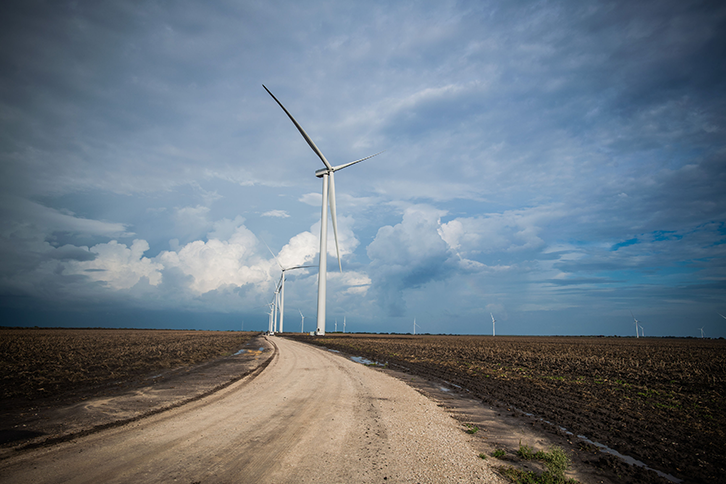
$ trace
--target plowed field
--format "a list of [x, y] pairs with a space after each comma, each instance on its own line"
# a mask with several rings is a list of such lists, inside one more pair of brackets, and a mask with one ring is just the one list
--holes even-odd
[[0, 402], [5, 410], [27, 405], [29, 401], [63, 399], [71, 398], [75, 392], [87, 393], [93, 389], [130, 379], [157, 370], [193, 364], [233, 353], [257, 333], [201, 331], [89, 329], [13, 329], [1, 328], [0, 333]]
[[[359, 335], [329, 334], [321, 338], [298, 336], [302, 340], [391, 365], [416, 375], [440, 378], [466, 389], [488, 403], [515, 407], [646, 463], [650, 467], [692, 483], [722, 482], [726, 470], [726, 341], [698, 339], [560, 337], [534, 337]], [[644, 482], [642, 476], [633, 482]]]

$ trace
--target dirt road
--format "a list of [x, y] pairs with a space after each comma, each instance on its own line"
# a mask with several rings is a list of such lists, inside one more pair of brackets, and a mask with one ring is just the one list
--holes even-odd
[[278, 348], [271, 364], [254, 379], [245, 378], [213, 395], [152, 417], [51, 447], [27, 451], [0, 462], [0, 482], [183, 482], [187, 483], [252, 482], [361, 482], [505, 482], [490, 470], [488, 462], [479, 458], [459, 425], [434, 403], [402, 382], [324, 350], [281, 338], [270, 338]]

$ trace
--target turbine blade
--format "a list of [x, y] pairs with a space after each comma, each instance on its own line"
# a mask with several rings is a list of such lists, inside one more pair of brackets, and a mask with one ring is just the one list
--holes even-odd
[[277, 98], [263, 85], [263, 87], [278, 104], [288, 116], [311, 148], [317, 155], [321, 160], [327, 168], [332, 170], [333, 168], [319, 149], [308, 135], [304, 130], [294, 118], [287, 110]]
[[303, 265], [299, 266], [295, 266], [284, 270], [288, 271], [286, 270], [292, 270], [306, 268], [314, 268], [319, 267], [316, 265]]
[[384, 152], [385, 151], [382, 151], [377, 153], [358, 160], [341, 165], [332, 168], [333, 171], [337, 171], [352, 165], [366, 160], [376, 156]]
[[335, 197], [334, 174], [332, 170], [329, 175], [329, 201], [330, 209], [335, 241], [336, 249], [340, 272], [342, 273], [342, 267], [339, 247], [337, 227], [336, 206]]
[[265, 241], [260, 238], [260, 240], [262, 240], [264, 245], [268, 248], [269, 252], [271, 253], [273, 257], [276, 261], [281, 270], [285, 271], [274, 253], [271, 249], [266, 243]]

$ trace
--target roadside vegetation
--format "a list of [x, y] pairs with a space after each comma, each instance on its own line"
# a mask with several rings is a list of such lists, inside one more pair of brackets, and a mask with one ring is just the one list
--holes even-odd
[[[508, 478], [515, 484], [579, 484], [579, 481], [566, 477], [565, 474], [570, 465], [570, 460], [562, 448], [554, 446], [547, 451], [542, 450], [535, 452], [528, 446], [521, 444], [516, 453], [519, 458], [526, 461], [531, 460], [539, 461], [544, 464], [545, 470], [541, 473], [519, 469], [514, 467], [506, 466], [501, 466], [497, 468], [500, 473]], [[504, 454], [500, 453], [498, 457], [502, 457]]]

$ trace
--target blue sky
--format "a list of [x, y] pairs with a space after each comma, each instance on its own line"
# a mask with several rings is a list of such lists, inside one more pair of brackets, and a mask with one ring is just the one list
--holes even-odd
[[[335, 166], [386, 149], [385, 153], [340, 172], [335, 178], [344, 273], [337, 273], [329, 256], [328, 332], [345, 317], [348, 331], [406, 332], [416, 317], [420, 333], [491, 333], [490, 311], [497, 318], [497, 334], [585, 334], [634, 335], [633, 313], [647, 336], [697, 336], [726, 337], [726, 275], [726, 6], [721, 2], [642, 1], [302, 2], [43, 2], [3, 2], [0, 25], [0, 311], [4, 325], [166, 327], [224, 329], [266, 329], [266, 310], [280, 273], [264, 242], [288, 265], [317, 262], [322, 183], [313, 174], [323, 165], [262, 86], [263, 82], [293, 114]], [[286, 284], [287, 328], [300, 329], [299, 309], [306, 315], [306, 330], [314, 329], [317, 271], [291, 273]]]

